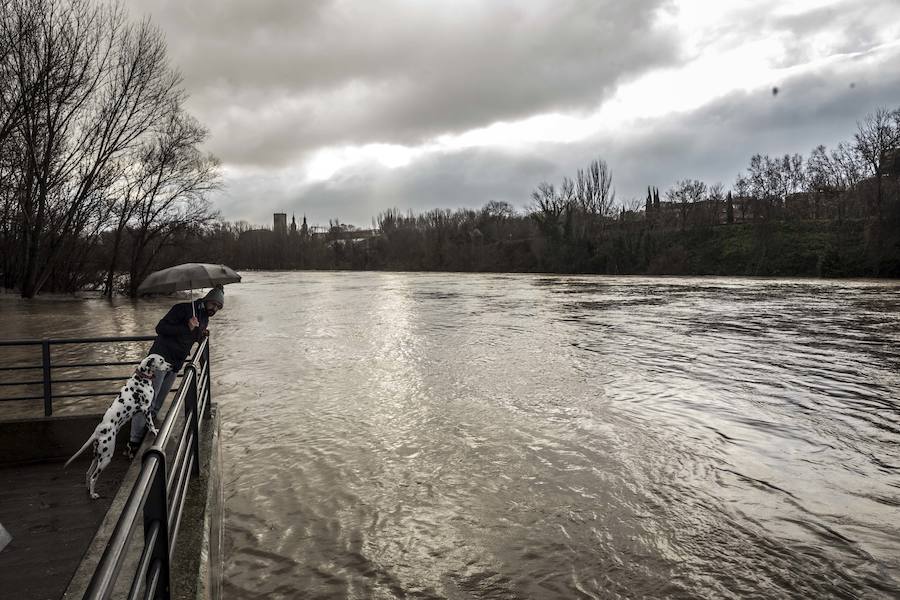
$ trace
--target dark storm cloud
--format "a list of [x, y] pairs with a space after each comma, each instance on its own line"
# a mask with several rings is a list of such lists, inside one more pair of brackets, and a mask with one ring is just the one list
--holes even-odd
[[777, 155], [798, 152], [806, 155], [819, 143], [833, 146], [841, 140], [851, 140], [858, 121], [879, 105], [897, 107], [900, 103], [900, 71], [883, 68], [895, 62], [900, 54], [896, 52], [872, 63], [862, 59], [779, 81], [781, 92], [773, 97], [769, 88], [732, 93], [695, 111], [642, 122], [625, 134], [601, 134], [573, 144], [540, 144], [513, 152], [494, 149], [476, 149], [430, 154], [404, 168], [389, 169], [372, 164], [345, 169], [328, 181], [310, 185], [249, 177], [230, 186], [228, 197], [220, 203], [225, 213], [268, 224], [275, 209], [307, 215], [312, 223], [325, 223], [330, 217], [367, 227], [375, 215], [388, 208], [419, 211], [434, 208], [479, 207], [491, 200], [505, 200], [522, 209], [529, 203], [530, 193], [541, 180], [557, 183], [598, 156], [610, 164], [620, 202], [641, 201], [648, 185], [658, 186], [663, 192], [677, 180], [696, 177], [710, 183], [721, 182], [728, 188], [755, 152]]
[[900, 60], [900, 51], [895, 51], [875, 62], [866, 62], [862, 59], [834, 65], [814, 73], [806, 73], [778, 81], [780, 93], [774, 97], [768, 88], [745, 92], [735, 92], [693, 111], [649, 122], [614, 140], [595, 138], [567, 147], [559, 147], [553, 154], [555, 163], [569, 166], [569, 171], [593, 149], [611, 164], [620, 201], [644, 197], [648, 185], [658, 186], [662, 192], [679, 179], [699, 178], [710, 184], [720, 182], [730, 188], [739, 172], [745, 170], [753, 153], [776, 155], [796, 152], [806, 156], [818, 143], [832, 147], [841, 141], [851, 141], [859, 120], [879, 106], [900, 108], [900, 71], [884, 68]]
[[196, 0], [146, 7], [167, 32], [173, 60], [181, 67], [192, 96], [191, 107], [213, 131], [212, 149], [230, 164], [283, 165], [320, 146], [378, 142], [417, 144], [436, 134], [461, 131], [503, 120], [513, 120], [548, 111], [573, 111], [595, 108], [621, 80], [677, 59], [679, 49], [672, 33], [655, 28], [655, 13], [664, 0], [585, 0], [430, 3], [408, 2], [265, 2]]
[[[362, 226], [386, 208], [414, 209], [476, 207], [490, 200], [506, 200], [522, 208], [540, 180], [558, 181], [599, 155], [611, 163], [620, 199], [641, 198], [648, 183], [664, 188], [687, 176], [730, 184], [754, 153], [808, 152], [814, 145], [850, 138], [857, 120], [878, 105], [896, 106], [900, 101], [897, 48], [865, 54], [867, 49], [896, 40], [898, 8], [895, 0], [840, 1], [792, 14], [774, 0], [730, 10], [728, 22], [704, 23], [702, 28], [683, 19], [674, 0], [455, 1], [447, 2], [321, 0], [317, 1], [170, 0], [131, 1], [134, 12], [149, 13], [167, 35], [172, 62], [183, 70], [192, 110], [211, 131], [210, 149], [221, 158], [228, 174], [227, 188], [214, 199], [225, 218], [268, 223], [274, 210], [308, 214], [313, 223], [336, 217]], [[764, 58], [791, 72], [761, 89], [733, 92], [693, 111], [604, 128], [606, 132], [571, 144], [523, 144], [513, 149], [484, 148], [424, 153], [406, 167], [389, 169], [373, 163], [351, 164], [323, 182], [307, 183], [304, 160], [321, 148], [376, 143], [415, 146], [451, 134], [551, 112], [585, 116], [616, 93], [617, 86], [659, 68], [674, 70], [712, 51], [742, 47], [747, 41], [778, 40], [784, 53]], [[863, 53], [859, 58], [814, 66], [803, 64], [820, 56], [823, 46], [831, 53]], [[654, 90], [660, 100], [681, 93], [677, 87]]]

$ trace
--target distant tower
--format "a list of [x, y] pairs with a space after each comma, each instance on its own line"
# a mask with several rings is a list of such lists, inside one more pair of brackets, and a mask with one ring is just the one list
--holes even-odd
[[309, 233], [307, 222], [305, 215], [304, 214], [301, 227], [300, 232], [301, 237], [306, 238], [308, 237]]
[[292, 214], [292, 219], [290, 227], [290, 234], [293, 236], [297, 234], [298, 232], [295, 214]]
[[276, 234], [281, 235], [287, 235], [287, 228], [286, 213], [274, 213], [274, 225], [273, 230]]

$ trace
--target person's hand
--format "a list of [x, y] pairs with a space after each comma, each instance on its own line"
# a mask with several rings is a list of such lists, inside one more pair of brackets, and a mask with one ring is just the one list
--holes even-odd
[[204, 329], [201, 336], [209, 338], [209, 331], [208, 329]]
[[197, 318], [196, 317], [192, 317], [188, 322], [189, 330], [193, 331], [199, 326], [199, 322]]

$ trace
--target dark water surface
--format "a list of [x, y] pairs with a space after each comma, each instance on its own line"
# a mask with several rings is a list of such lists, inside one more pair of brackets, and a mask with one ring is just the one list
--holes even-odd
[[[376, 273], [246, 273], [243, 284], [227, 287], [226, 309], [213, 319], [214, 390], [221, 405], [226, 513], [225, 598], [650, 598], [900, 597], [900, 287], [897, 283]], [[141, 326], [158, 318], [158, 302], [93, 310], [121, 312]]]

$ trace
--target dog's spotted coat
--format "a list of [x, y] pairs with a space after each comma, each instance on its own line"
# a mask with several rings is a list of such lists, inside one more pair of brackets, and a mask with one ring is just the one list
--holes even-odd
[[94, 459], [86, 475], [86, 482], [91, 498], [96, 499], [100, 497], [95, 491], [95, 484], [100, 474], [109, 464], [114, 453], [117, 431], [138, 412], [144, 413], [150, 432], [156, 436], [157, 432], [150, 409], [154, 393], [152, 381], [155, 372], [168, 370], [172, 367], [159, 354], [152, 354], [144, 358], [134, 373], [121, 389], [116, 398], [107, 410], [91, 436], [76, 454], [67, 461], [65, 468], [93, 443]]

